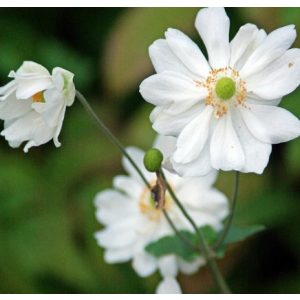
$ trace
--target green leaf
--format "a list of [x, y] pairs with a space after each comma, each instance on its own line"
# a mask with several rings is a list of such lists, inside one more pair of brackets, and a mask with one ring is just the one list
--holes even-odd
[[[155, 257], [159, 257], [170, 254], [174, 254], [182, 258], [187, 261], [193, 261], [197, 257], [197, 253], [189, 246], [185, 243], [178, 237], [174, 235], [175, 236], [167, 236], [160, 239], [147, 245], [145, 249], [151, 254], [155, 256]], [[181, 235], [188, 240], [194, 245], [196, 244], [195, 235], [189, 232], [185, 231], [180, 231]]]
[[[187, 261], [193, 261], [200, 254], [198, 250], [192, 247], [186, 243], [176, 235], [167, 236], [160, 239], [147, 245], [145, 250], [156, 257], [161, 257], [165, 255], [173, 254], [178, 256]], [[241, 241], [242, 241], [258, 232], [260, 232], [266, 228], [262, 225], [254, 225], [250, 226], [240, 227], [232, 225], [222, 245], [216, 252], [217, 257], [222, 258], [225, 254], [227, 245]], [[200, 228], [206, 240], [209, 245], [214, 245], [218, 239], [222, 232], [218, 233], [210, 226], [205, 226]], [[182, 230], [180, 233], [184, 240], [188, 240], [191, 245], [197, 246], [197, 238], [195, 234], [187, 231]]]
[[[225, 239], [223, 244], [226, 245], [242, 241], [251, 236], [265, 229], [265, 226], [263, 225], [256, 225], [241, 227], [236, 226], [232, 225]], [[222, 233], [221, 231], [220, 236]]]
[[[197, 246], [197, 239], [195, 234], [187, 231], [182, 230], [180, 233], [182, 237], [190, 242], [190, 246], [177, 236], [176, 235], [168, 236], [162, 238], [156, 241], [151, 243], [146, 246], [146, 251], [155, 256], [155, 257], [159, 257], [170, 254], [174, 254], [182, 258], [187, 261], [193, 261], [199, 254], [199, 250], [195, 250], [191, 245]], [[212, 227], [208, 226], [203, 226], [201, 230], [207, 242], [211, 245], [217, 238], [217, 234]]]

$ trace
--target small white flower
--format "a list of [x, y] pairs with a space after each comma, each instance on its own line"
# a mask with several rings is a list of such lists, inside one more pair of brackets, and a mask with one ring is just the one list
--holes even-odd
[[4, 86], [0, 88], [0, 119], [4, 119], [4, 129], [1, 133], [9, 143], [10, 147], [18, 147], [25, 141], [27, 141], [23, 151], [27, 152], [32, 147], [44, 144], [53, 139], [55, 146], [59, 148], [60, 144], [58, 137], [61, 130], [66, 108], [66, 106], [71, 106], [74, 101], [75, 95], [75, 87], [73, 81], [73, 73], [58, 67], [54, 68], [51, 74], [42, 66], [34, 62], [25, 61], [22, 65], [16, 72], [10, 71], [9, 77], [14, 79]]
[[297, 88], [300, 82], [300, 49], [289, 49], [297, 36], [293, 25], [282, 27], [268, 34], [251, 23], [241, 27], [231, 42], [229, 42], [229, 28], [230, 22], [223, 8], [204, 8], [198, 13], [195, 25], [208, 51], [208, 62], [196, 44], [183, 33], [174, 29], [168, 29], [164, 39], [157, 40], [149, 47], [149, 54], [157, 74], [145, 79], [140, 86], [140, 91], [145, 100], [157, 106], [150, 116], [154, 129], [160, 134], [178, 137], [175, 151], [170, 159], [174, 169], [181, 175], [190, 176], [197, 176], [205, 174], [212, 168], [224, 170], [238, 170], [244, 172], [262, 173], [268, 162], [271, 151], [271, 145], [288, 141], [300, 135], [300, 121], [285, 109], [277, 107], [283, 97]]
[[161, 281], [156, 290], [156, 293], [159, 294], [181, 294], [182, 292], [180, 286], [175, 278], [171, 277], [166, 277]]
[[[97, 209], [96, 214], [98, 221], [104, 225], [104, 229], [95, 234], [98, 244], [106, 249], [104, 257], [107, 263], [118, 263], [132, 260], [132, 265], [135, 271], [142, 277], [148, 276], [158, 269], [163, 277], [176, 277], [178, 271], [188, 274], [196, 272], [200, 266], [206, 262], [200, 256], [192, 262], [187, 262], [174, 255], [167, 255], [158, 259], [146, 252], [145, 246], [164, 236], [174, 234], [170, 226], [161, 211], [155, 207], [149, 191], [135, 170], [130, 164], [127, 159], [123, 159], [123, 165], [129, 176], [122, 175], [116, 176], [113, 181], [113, 188], [98, 193], [95, 199], [95, 204]], [[216, 172], [212, 172], [207, 176], [185, 179], [166, 171], [166, 176], [187, 210], [198, 226], [210, 225], [217, 230], [222, 229], [222, 221], [228, 214], [227, 198], [212, 186], [216, 178]], [[166, 197], [165, 208], [178, 229], [193, 230], [167, 192]], [[154, 174], [146, 171], [143, 164], [144, 151], [131, 147], [128, 151], [151, 185], [155, 184], [156, 179]], [[158, 143], [155, 148], [161, 148]], [[166, 148], [164, 144], [162, 151]]]

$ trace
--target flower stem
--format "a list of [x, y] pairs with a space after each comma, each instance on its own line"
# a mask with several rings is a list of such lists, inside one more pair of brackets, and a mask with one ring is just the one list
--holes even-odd
[[235, 173], [235, 183], [234, 187], [232, 200], [230, 209], [230, 213], [227, 219], [227, 221], [221, 235], [214, 245], [214, 249], [216, 250], [220, 248], [222, 245], [230, 229], [233, 219], [237, 201], [238, 196], [239, 184], [240, 173], [237, 170]]
[[200, 228], [196, 224], [192, 218], [187, 212], [177, 197], [172, 188], [167, 181], [165, 176], [162, 170], [161, 171], [162, 177], [164, 178], [166, 185], [168, 191], [176, 204], [183, 214], [190, 223], [194, 229], [199, 242], [199, 245], [201, 249], [201, 254], [203, 254], [210, 270], [212, 274], [216, 284], [219, 288], [222, 293], [227, 294], [231, 292], [220, 271], [215, 259], [214, 258], [214, 254], [207, 243], [205, 238]]
[[92, 119], [94, 120], [97, 126], [107, 137], [120, 151], [129, 161], [142, 179], [148, 188], [152, 188], [143, 174], [142, 172], [128, 153], [124, 147], [114, 135], [107, 127], [97, 115], [92, 108], [86, 99], [80, 92], [76, 90], [76, 96]]

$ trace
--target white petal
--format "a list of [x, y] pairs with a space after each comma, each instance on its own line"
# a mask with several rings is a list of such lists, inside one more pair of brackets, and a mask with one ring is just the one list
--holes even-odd
[[31, 61], [24, 61], [15, 74], [15, 75], [20, 76], [28, 77], [37, 76], [43, 76], [41, 75], [48, 76], [49, 74], [49, 73], [47, 69], [41, 65], [35, 62]]
[[135, 230], [137, 223], [137, 218], [129, 218], [127, 219], [121, 220], [117, 223], [113, 224], [113, 226], [106, 227], [105, 229], [96, 233], [96, 237], [98, 242], [102, 247], [109, 248], [121, 248], [129, 246], [135, 242], [137, 237]]
[[196, 159], [202, 150], [208, 138], [211, 122], [211, 117], [214, 109], [210, 106], [206, 106], [204, 110], [200, 112], [198, 117], [197, 117], [184, 127], [178, 138], [176, 145], [176, 150], [173, 157], [175, 162], [180, 163], [187, 163], [192, 161]]
[[224, 8], [205, 8], [200, 10], [197, 16], [196, 20], [195, 25], [206, 47], [209, 59], [209, 63], [213, 69], [216, 69], [228, 66], [230, 54], [229, 37], [229, 33], [230, 21], [226, 14]]
[[270, 100], [283, 97], [285, 95], [290, 93], [297, 88], [300, 82], [300, 49], [290, 49], [284, 54], [279, 58], [270, 64], [260, 72], [257, 73], [247, 79], [247, 91], [252, 91], [256, 95], [264, 99], [270, 99]]
[[243, 56], [248, 49], [249, 45], [253, 42], [253, 40], [256, 36], [258, 29], [256, 25], [251, 24], [247, 24], [243, 26], [242, 26], [237, 33], [230, 43], [231, 54], [230, 61], [230, 66], [234, 68], [236, 68], [236, 66], [238, 62]]
[[17, 87], [16, 86], [16, 82], [17, 81], [13, 80], [9, 82], [5, 85], [1, 87], [0, 88], [0, 101], [5, 99], [9, 96], [15, 91]]
[[168, 113], [166, 109], [159, 109], [162, 107], [156, 107], [150, 115], [150, 119], [153, 124], [152, 126], [155, 131], [163, 135], [167, 135], [178, 136], [184, 127], [193, 119], [197, 116], [199, 111], [201, 111], [203, 104], [198, 104], [192, 106], [185, 111], [177, 115], [172, 114]]
[[[120, 249], [107, 249], [104, 254], [104, 259], [106, 262], [111, 264], [116, 263], [121, 263], [129, 261], [132, 257], [133, 256], [133, 252], [132, 248], [128, 247]], [[99, 246], [101, 246], [100, 243]]]
[[183, 63], [171, 50], [166, 40], [164, 39], [159, 39], [154, 42], [149, 48], [149, 53], [151, 60], [156, 72], [160, 73], [164, 71], [173, 71], [178, 73], [183, 74], [193, 79], [197, 79], [197, 75], [192, 73]]
[[188, 163], [183, 164], [177, 163], [171, 157], [171, 162], [174, 169], [180, 176], [187, 177], [203, 176], [208, 174], [212, 169], [210, 158], [210, 155], [209, 144], [207, 143], [199, 155], [196, 159]]
[[97, 220], [101, 223], [107, 225], [114, 224], [118, 222], [123, 219], [129, 218], [136, 213], [135, 207], [135, 203], [131, 199], [120, 193], [116, 191], [112, 190], [104, 190], [96, 195], [95, 200], [95, 204], [97, 209], [96, 214]]
[[56, 147], [60, 147], [61, 145], [61, 144], [58, 140], [59, 135], [62, 128], [62, 126], [63, 122], [66, 109], [66, 106], [63, 106], [62, 110], [59, 115], [59, 118], [58, 118], [55, 132], [53, 138], [54, 143]]
[[0, 119], [4, 119], [2, 120], [17, 118], [27, 113], [32, 109], [31, 107], [32, 101], [30, 100], [20, 100], [16, 98], [14, 94], [7, 96], [9, 97], [2, 101], [0, 101]]
[[163, 277], [169, 277], [167, 276], [174, 277], [177, 275], [178, 269], [176, 258], [176, 256], [174, 255], [168, 255], [161, 257], [158, 261], [158, 265], [160, 272]]
[[184, 75], [174, 72], [170, 71], [166, 71], [161, 73], [153, 75], [149, 77], [142, 82], [140, 86], [140, 92], [144, 99], [149, 102], [155, 105], [166, 105], [170, 104], [174, 102], [181, 102], [183, 101], [189, 105], [194, 103], [203, 99], [203, 90], [205, 89], [199, 87], [193, 80], [189, 78]]
[[255, 95], [251, 92], [249, 92], [247, 96], [247, 103], [250, 104], [269, 105], [274, 106], [278, 106], [281, 102], [282, 98], [274, 99], [263, 99]]
[[176, 145], [176, 138], [169, 136], [157, 135], [157, 136], [153, 144], [153, 147], [159, 149], [163, 154], [164, 158], [167, 157], [169, 157], [174, 152]]
[[59, 91], [63, 92], [65, 103], [67, 106], [71, 106], [73, 104], [75, 97], [76, 90], [73, 82], [74, 74], [62, 68], [58, 67], [57, 67], [53, 69], [52, 73], [53, 81], [55, 86]]
[[53, 128], [51, 128], [47, 125], [39, 114], [34, 111], [32, 111], [17, 119], [14, 119], [9, 125], [5, 124], [5, 129], [1, 133], [2, 136], [5, 136], [6, 140], [14, 142], [19, 142], [28, 141], [24, 148], [24, 152], [28, 152], [29, 149], [34, 146], [38, 146], [47, 142], [52, 139], [54, 132]]
[[250, 76], [260, 71], [264, 68], [270, 63], [285, 53], [286, 50], [291, 46], [294, 41], [296, 37], [296, 32], [293, 25], [289, 25], [275, 30], [268, 35], [260, 45], [256, 49], [249, 58], [240, 72], [240, 75], [245, 79]]
[[190, 71], [198, 75], [198, 77], [206, 78], [211, 69], [206, 59], [199, 48], [190, 38], [180, 31], [175, 29], [170, 28], [165, 34], [167, 43], [172, 51], [184, 64]]
[[139, 276], [144, 277], [146, 277], [154, 273], [157, 268], [157, 259], [149, 254], [143, 251], [133, 257], [132, 265], [133, 269], [137, 272]]
[[161, 281], [156, 290], [156, 293], [159, 294], [181, 294], [182, 292], [180, 287], [178, 283], [175, 278], [171, 277], [166, 277], [168, 278], [164, 278], [163, 281]]
[[184, 261], [183, 259], [179, 258], [178, 257], [179, 270], [184, 274], [190, 275], [196, 273], [201, 266], [205, 265], [205, 261], [203, 257], [198, 257], [198, 258], [191, 262]]
[[51, 89], [44, 92], [45, 102], [46, 103], [35, 103], [33, 104], [33, 108], [35, 108], [35, 105], [39, 105], [44, 106], [40, 109], [36, 109], [39, 113], [43, 114], [43, 117], [46, 122], [50, 127], [54, 127], [58, 124], [61, 119], [61, 115], [64, 114], [64, 110], [65, 106], [61, 93], [54, 89]]
[[240, 108], [245, 123], [249, 130], [256, 138], [265, 143], [275, 144], [285, 142], [295, 138], [300, 135], [300, 121], [296, 117], [286, 110], [282, 108], [278, 107], [263, 105], [256, 105], [252, 104], [249, 108]]
[[270, 144], [262, 142], [252, 135], [248, 129], [238, 110], [235, 110], [234, 122], [234, 126], [237, 134], [241, 143], [245, 156], [245, 164], [241, 171], [242, 172], [254, 172], [258, 174], [262, 174], [263, 170], [264, 170], [268, 163], [272, 148]]
[[244, 165], [245, 161], [245, 157], [240, 142], [232, 124], [232, 118], [229, 110], [228, 113], [219, 119], [213, 134], [210, 145], [211, 160], [213, 168], [226, 171], [233, 170], [240, 170]]
[[131, 177], [122, 175], [117, 175], [119, 176], [114, 177], [113, 182], [113, 186], [126, 194], [132, 199], [138, 199], [138, 198], [143, 191], [143, 186], [138, 182]]

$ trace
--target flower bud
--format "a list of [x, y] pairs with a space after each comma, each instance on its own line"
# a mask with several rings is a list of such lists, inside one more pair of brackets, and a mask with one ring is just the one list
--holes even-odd
[[151, 148], [145, 153], [144, 160], [144, 165], [146, 169], [150, 172], [156, 172], [160, 170], [161, 164], [163, 160], [163, 155], [160, 150], [159, 150], [155, 148]]

